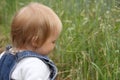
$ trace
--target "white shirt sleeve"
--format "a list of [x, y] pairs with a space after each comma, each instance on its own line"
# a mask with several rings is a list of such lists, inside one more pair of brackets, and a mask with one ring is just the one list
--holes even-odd
[[49, 80], [50, 71], [48, 66], [41, 60], [37, 58], [31, 57], [27, 58], [26, 58], [20, 61], [17, 65], [14, 71], [13, 72], [11, 77], [13, 78], [11, 79], [20, 80]]

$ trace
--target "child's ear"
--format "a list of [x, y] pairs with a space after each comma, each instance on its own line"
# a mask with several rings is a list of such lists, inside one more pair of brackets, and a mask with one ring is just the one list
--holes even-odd
[[38, 37], [36, 36], [32, 38], [32, 46], [35, 48], [37, 48], [38, 45], [37, 42]]

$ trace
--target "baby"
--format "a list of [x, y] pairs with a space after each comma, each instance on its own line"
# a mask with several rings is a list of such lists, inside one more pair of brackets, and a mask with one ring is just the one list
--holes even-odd
[[[9, 47], [0, 55], [0, 80], [41, 80], [55, 80], [57, 73], [57, 69], [53, 62], [51, 62], [51, 61], [47, 56], [54, 48], [55, 47], [55, 43], [60, 34], [60, 33], [62, 29], [62, 24], [59, 18], [52, 9], [42, 4], [36, 3], [30, 3], [30, 4], [24, 7], [17, 12], [13, 19], [11, 26], [11, 31], [12, 47], [13, 48]], [[3, 64], [5, 63], [11, 66], [9, 68], [5, 68]], [[14, 58], [9, 58], [12, 56]], [[13, 62], [8, 62], [11, 61]]]

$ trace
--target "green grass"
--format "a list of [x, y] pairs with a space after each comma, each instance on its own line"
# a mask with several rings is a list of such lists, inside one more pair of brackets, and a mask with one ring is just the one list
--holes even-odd
[[18, 0], [0, 0], [0, 47], [4, 47], [5, 45], [10, 43], [10, 39], [9, 35], [10, 29], [10, 25], [12, 17], [17, 10], [32, 1], [36, 2], [34, 1], [40, 2], [52, 8], [58, 15], [62, 21], [63, 25], [63, 30], [61, 35], [57, 43], [56, 48], [52, 55], [50, 56], [56, 64], [59, 70], [58, 76], [58, 80], [120, 80], [120, 28], [120, 1], [118, 0]]

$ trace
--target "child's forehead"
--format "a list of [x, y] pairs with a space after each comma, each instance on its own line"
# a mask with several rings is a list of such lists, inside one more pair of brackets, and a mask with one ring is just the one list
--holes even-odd
[[59, 37], [59, 36], [61, 32], [61, 27], [57, 27], [59, 28], [57, 30], [53, 30], [55, 31], [51, 34], [52, 38], [56, 38]]

